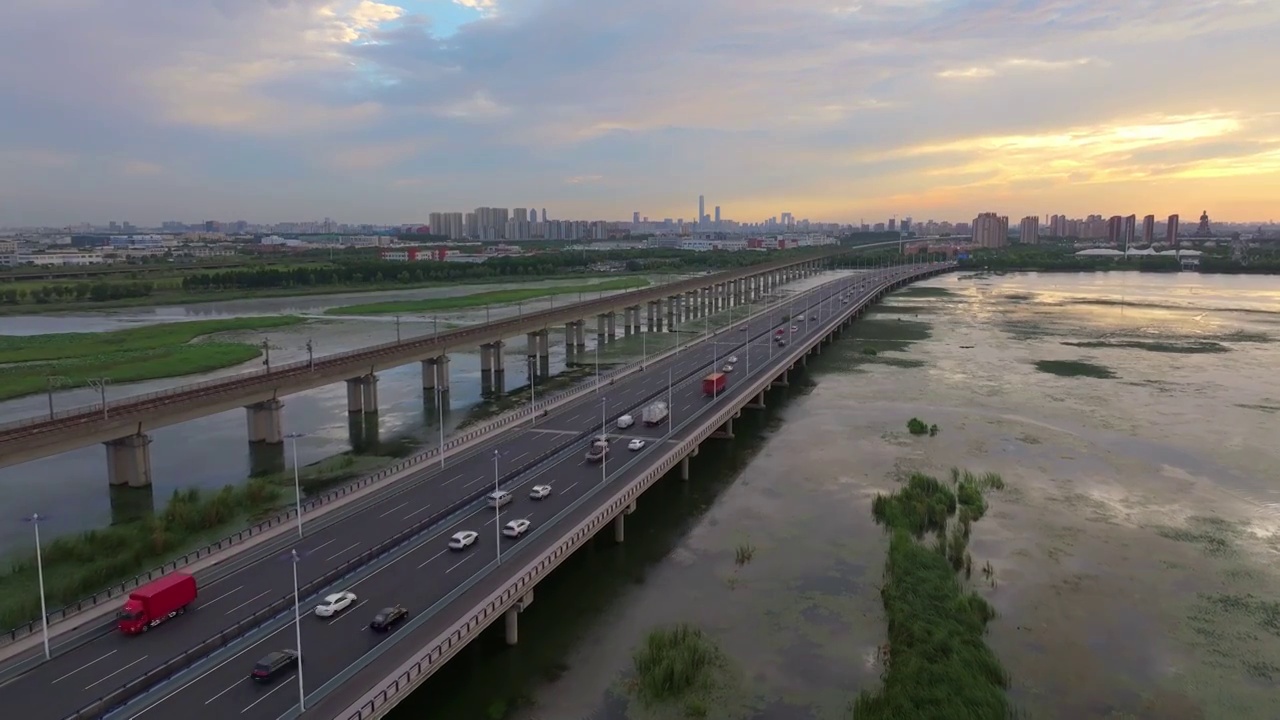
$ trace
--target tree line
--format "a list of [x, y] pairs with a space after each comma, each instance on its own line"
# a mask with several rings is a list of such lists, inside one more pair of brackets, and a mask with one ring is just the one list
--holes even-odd
[[133, 298], [149, 297], [154, 293], [155, 285], [150, 282], [79, 282], [81, 283], [48, 284], [32, 289], [22, 287], [0, 289], [0, 301], [8, 305], [15, 305], [31, 302], [39, 304], [46, 304], [58, 302], [101, 302]]
[[1000, 249], [977, 249], [967, 258], [958, 260], [959, 267], [967, 269], [1059, 271], [1088, 271], [1126, 269], [1150, 272], [1172, 272], [1180, 270], [1180, 261], [1172, 256], [1150, 256], [1129, 258], [1108, 256], [1078, 256], [1068, 250], [1035, 246], [1014, 246]]
[[723, 251], [695, 252], [683, 250], [645, 249], [553, 253], [514, 257], [494, 257], [482, 263], [463, 263], [426, 260], [409, 263], [360, 259], [338, 262], [328, 266], [243, 268], [189, 275], [182, 280], [182, 289], [191, 292], [302, 287], [347, 286], [436, 282], [463, 282], [540, 277], [587, 272], [593, 265], [616, 264], [629, 271], [692, 271], [746, 266], [778, 259], [778, 253], [732, 252]]

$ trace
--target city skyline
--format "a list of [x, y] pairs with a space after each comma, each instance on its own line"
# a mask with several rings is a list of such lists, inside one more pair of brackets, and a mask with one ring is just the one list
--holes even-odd
[[[344, 217], [353, 223], [405, 223], [507, 197], [558, 208], [562, 217], [626, 220], [633, 215], [693, 219], [693, 198], [707, 197], [702, 214], [759, 223], [784, 211], [817, 222], [850, 224], [902, 214], [967, 221], [995, 208], [1011, 216], [1111, 214], [1126, 207], [1196, 218], [1207, 207], [1217, 222], [1268, 222], [1280, 196], [1280, 105], [1263, 70], [1280, 8], [1276, 3], [1205, 4], [1188, 0], [1033, 2], [866, 0], [857, 4], [802, 0], [774, 4], [705, 0], [701, 3], [471, 0], [296, 0], [287, 4], [232, 0], [151, 5], [17, 0], [0, 5], [0, 91], [9, 103], [0, 117], [0, 226], [61, 226], [114, 217], [149, 224], [172, 218]], [[52, 55], [44, 43], [55, 29], [61, 49]]]

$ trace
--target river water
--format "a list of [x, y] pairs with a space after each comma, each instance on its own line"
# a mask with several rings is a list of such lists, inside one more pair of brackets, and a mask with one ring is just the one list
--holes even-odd
[[[870, 499], [913, 470], [945, 475], [951, 466], [1001, 473], [1009, 489], [990, 495], [991, 511], [974, 527], [972, 585], [999, 610], [987, 639], [1012, 674], [1011, 696], [1029, 718], [1275, 719], [1275, 684], [1280, 678], [1280, 486], [1274, 424], [1280, 409], [1280, 278], [1135, 273], [964, 275], [945, 276], [897, 294], [820, 357], [791, 389], [773, 391], [768, 412], [743, 415], [735, 441], [709, 443], [694, 461], [691, 483], [670, 477], [641, 499], [622, 546], [605, 533], [538, 588], [534, 604], [521, 615], [520, 646], [507, 649], [498, 624], [395, 712], [400, 719], [635, 720], [684, 717], [677, 709], [638, 708], [625, 692], [632, 651], [653, 626], [689, 621], [710, 632], [732, 660], [710, 702], [712, 719], [843, 719], [856, 692], [879, 685], [878, 647], [886, 638], [878, 590], [887, 541], [870, 520]], [[1037, 367], [1042, 360], [1092, 363], [1111, 377], [1052, 374]], [[904, 429], [912, 416], [941, 427], [938, 437], [912, 437]], [[920, 339], [898, 345], [856, 340], [860, 335]], [[751, 561], [736, 565], [735, 549], [754, 547]]]
[[[49, 518], [41, 530], [48, 537], [85, 530], [136, 517], [140, 510], [163, 503], [177, 488], [214, 488], [243, 481], [252, 471], [278, 467], [287, 461], [282, 452], [257, 453], [248, 445], [245, 412], [239, 409], [156, 430], [152, 435], [153, 486], [150, 491], [107, 486], [105, 450], [96, 444], [52, 457], [0, 469], [0, 507], [12, 508], [13, 522], [0, 522], [0, 555], [30, 546], [30, 529], [19, 519], [33, 511]], [[307, 324], [260, 333], [226, 333], [219, 338], [255, 343], [269, 340], [273, 364], [306, 360], [308, 341], [319, 356], [397, 340], [432, 334], [433, 330], [513, 316], [617, 292], [564, 294], [507, 306], [400, 317], [343, 318], [323, 315], [325, 309], [358, 303], [453, 296], [506, 289], [579, 285], [586, 279], [229, 301], [92, 313], [0, 317], [0, 334], [19, 335], [116, 330], [144, 324], [245, 316], [292, 314], [312, 318]], [[364, 455], [401, 455], [416, 446], [438, 442], [438, 412], [425, 406], [418, 363], [379, 373], [380, 413], [372, 426], [347, 418], [345, 386], [339, 383], [288, 396], [283, 410], [285, 431], [305, 434], [297, 442], [298, 463], [307, 465], [349, 450]], [[451, 354], [450, 409], [444, 420], [448, 432], [481, 402], [479, 349]], [[259, 369], [260, 359], [209, 373], [108, 387], [108, 397], [124, 397]], [[528, 384], [524, 337], [508, 339], [506, 347], [506, 387], [511, 390]], [[48, 396], [36, 395], [0, 403], [0, 422], [48, 413]], [[82, 388], [55, 392], [52, 404], [59, 409], [93, 404], [99, 399], [95, 390]], [[561, 373], [565, 366], [563, 327], [552, 329], [551, 373]], [[595, 345], [594, 327], [586, 333], [589, 352]], [[677, 276], [653, 276], [653, 282], [671, 282]]]

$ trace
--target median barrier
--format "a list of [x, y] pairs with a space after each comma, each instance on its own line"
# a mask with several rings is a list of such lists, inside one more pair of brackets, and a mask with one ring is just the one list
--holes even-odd
[[[539, 559], [530, 563], [510, 582], [490, 596], [480, 608], [442, 635], [422, 654], [399, 668], [392, 680], [366, 700], [362, 697], [354, 711], [349, 711], [345, 720], [367, 720], [399, 693], [412, 689], [470, 641], [469, 636], [484, 628], [513, 605], [584, 542], [594, 536], [601, 527], [619, 514], [654, 483], [672, 469], [720, 427], [740, 411], [738, 407], [726, 406], [708, 420], [701, 420], [703, 413], [716, 407], [711, 405], [671, 430], [672, 435], [695, 422], [702, 422], [697, 433], [668, 452], [646, 473], [616, 493], [603, 509], [581, 523]], [[818, 340], [853, 315], [860, 312], [905, 278], [895, 278], [828, 322], [816, 336]], [[384, 643], [317, 691], [321, 697], [391, 647]], [[417, 627], [445, 604], [455, 599], [477, 582], [480, 576], [492, 570], [496, 563], [491, 564], [416, 620]], [[597, 489], [589, 492], [540, 528], [530, 539], [547, 529], [609, 485], [607, 480]], [[771, 372], [764, 372], [742, 396], [747, 399], [768, 388], [774, 379]], [[789, 367], [810, 351], [810, 344], [791, 350], [776, 367]], [[932, 269], [908, 277], [915, 279], [936, 274], [942, 269]], [[636, 458], [615, 472], [620, 475], [641, 458]], [[666, 443], [654, 443], [651, 447], [660, 447]]]
[[561, 317], [570, 308], [586, 316], [618, 307], [620, 298], [630, 295], [648, 295], [661, 289], [655, 300], [667, 293], [675, 294], [711, 284], [730, 281], [830, 257], [850, 251], [850, 249], [814, 253], [803, 257], [782, 260], [677, 282], [625, 291], [605, 298], [537, 312], [510, 319], [438, 333], [406, 341], [385, 343], [326, 356], [312, 360], [296, 362], [125, 398], [114, 402], [76, 407], [41, 416], [0, 424], [0, 434], [19, 429], [31, 429], [33, 433], [62, 429], [65, 425], [95, 422], [106, 417], [109, 411], [132, 413], [149, 410], [173, 401], [192, 400], [226, 391], [240, 389], [244, 383], [263, 384], [293, 375], [306, 374], [347, 364], [359, 359], [375, 359], [407, 350], [439, 348], [441, 352], [471, 337], [488, 336], [503, 328], [523, 328], [541, 318]]
[[[564, 390], [522, 408], [510, 412], [462, 435], [447, 440], [443, 446], [421, 452], [367, 476], [304, 501], [302, 505], [304, 515], [417, 465], [423, 464], [485, 435], [527, 419], [532, 415], [545, 415], [553, 407], [595, 389], [607, 381], [611, 383], [620, 377], [642, 370], [648, 364], [659, 362], [677, 354], [680, 348], [675, 347], [631, 365], [612, 369], [600, 375], [599, 381]], [[289, 507], [276, 515], [220, 539], [78, 601], [49, 611], [46, 616], [50, 625], [64, 621], [104, 603], [124, 597], [139, 586], [212, 555], [235, 546], [297, 518], [297, 507]], [[11, 629], [0, 637], [0, 648], [41, 631], [41, 619], [35, 619]], [[769, 311], [763, 310], [742, 319], [751, 320]]]

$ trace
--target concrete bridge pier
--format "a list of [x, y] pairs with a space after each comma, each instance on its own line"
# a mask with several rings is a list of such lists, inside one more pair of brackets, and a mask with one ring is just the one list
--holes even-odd
[[690, 480], [690, 460], [698, 455], [699, 448], [695, 448], [691, 453], [683, 458], [680, 463], [681, 480], [686, 481]]
[[108, 475], [109, 485], [116, 486], [127, 485], [131, 487], [149, 487], [152, 483], [152, 473], [149, 446], [152, 441], [148, 435], [139, 433], [105, 443], [107, 455]]
[[421, 375], [422, 387], [425, 397], [432, 397], [436, 391], [437, 383], [437, 367], [435, 358], [429, 358], [421, 361]]
[[607, 341], [607, 334], [609, 323], [608, 314], [598, 314], [597, 319], [596, 346], [600, 347], [605, 345]]
[[573, 365], [577, 360], [577, 356], [575, 338], [575, 322], [570, 321], [565, 323], [564, 329], [565, 345], [566, 365]]
[[491, 343], [480, 345], [481, 387], [482, 396], [487, 396], [492, 394], [494, 385], [494, 357], [498, 354], [495, 350], [495, 345]]
[[509, 646], [514, 646], [518, 644], [518, 616], [525, 609], [532, 604], [534, 597], [534, 591], [530, 590], [511, 608], [504, 613], [505, 634], [506, 642]]
[[766, 408], [765, 399], [765, 392], [761, 391], [752, 402], [747, 403], [744, 408], [759, 410], [763, 410]]
[[352, 414], [359, 413], [378, 413], [377, 375], [371, 373], [354, 378], [350, 378], [346, 381], [347, 385], [348, 413]]
[[551, 374], [550, 365], [550, 340], [548, 330], [544, 328], [537, 333], [538, 338], [537, 349], [537, 371], [540, 378], [545, 379], [549, 378]]
[[641, 307], [637, 305], [630, 308], [632, 317], [631, 324], [631, 334], [639, 334], [642, 330], [641, 311]]
[[635, 501], [633, 501], [620, 512], [614, 519], [613, 525], [614, 527], [614, 538], [616, 543], [620, 544], [624, 542], [625, 538], [625, 517], [635, 511], [636, 507]]
[[607, 326], [608, 342], [613, 342], [616, 338], [617, 334], [616, 319], [616, 313], [612, 312], [606, 313], [607, 319]]
[[493, 344], [492, 357], [492, 390], [495, 394], [502, 395], [505, 391], [505, 363], [503, 350], [506, 344], [501, 341], [497, 341]]
[[728, 419], [716, 432], [712, 433], [710, 437], [715, 439], [730, 440], [734, 439], [733, 424], [734, 418], [738, 416], [736, 415]]
[[780, 376], [771, 383], [771, 387], [789, 387], [789, 370], [784, 370]]
[[281, 410], [285, 404], [278, 399], [273, 399], [247, 406], [246, 410], [249, 442], [254, 443], [279, 444], [283, 443], [283, 435]]

